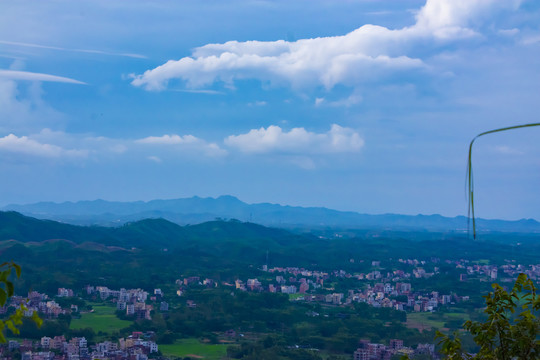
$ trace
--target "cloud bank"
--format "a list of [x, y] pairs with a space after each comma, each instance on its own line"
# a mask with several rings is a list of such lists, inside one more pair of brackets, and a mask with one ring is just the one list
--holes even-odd
[[106, 158], [115, 159], [119, 157], [130, 156], [142, 157], [157, 163], [176, 158], [218, 158], [226, 156], [231, 152], [239, 152], [248, 155], [274, 154], [285, 155], [288, 161], [305, 168], [314, 168], [313, 157], [360, 152], [364, 145], [364, 139], [353, 129], [333, 124], [327, 132], [320, 133], [312, 132], [300, 127], [285, 131], [275, 124], [266, 128], [253, 129], [246, 133], [225, 137], [220, 145], [191, 135], [175, 135], [152, 136], [134, 140], [90, 136], [83, 134], [73, 134], [45, 129], [38, 133], [26, 136], [8, 135], [0, 138], [0, 159], [2, 154], [22, 155], [26, 158], [75, 159], [93, 159]]
[[187, 88], [200, 88], [218, 82], [231, 86], [235, 80], [254, 79], [278, 85], [288, 85], [295, 89], [321, 86], [329, 90], [339, 84], [354, 87], [360, 84], [381, 80], [427, 67], [423, 60], [410, 54], [415, 47], [435, 47], [448, 42], [478, 36], [474, 29], [489, 15], [499, 10], [516, 8], [521, 3], [517, 0], [427, 0], [426, 4], [417, 12], [415, 24], [397, 30], [374, 25], [365, 25], [343, 36], [324, 37], [294, 41], [249, 41], [245, 42], [231, 41], [221, 44], [210, 44], [194, 49], [192, 56], [169, 61], [140, 75], [133, 75], [132, 84], [148, 90], [164, 90], [170, 80], [177, 79], [185, 82]]

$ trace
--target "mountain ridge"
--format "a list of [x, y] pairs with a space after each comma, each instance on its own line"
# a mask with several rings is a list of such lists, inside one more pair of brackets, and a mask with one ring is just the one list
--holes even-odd
[[305, 239], [305, 237], [293, 234], [285, 230], [272, 228], [256, 224], [236, 221], [212, 221], [194, 225], [181, 226], [164, 219], [145, 219], [124, 224], [117, 227], [81, 226], [62, 223], [51, 220], [40, 220], [12, 211], [4, 212], [0, 210], [0, 241], [9, 241], [14, 240], [25, 243], [38, 242], [42, 243], [60, 241], [67, 241], [75, 244], [94, 243], [109, 246], [117, 246], [127, 248], [175, 248], [191, 244], [203, 245], [215, 242], [237, 240], [248, 243], [252, 241], [265, 241], [277, 246], [292, 239], [298, 240]]
[[[467, 231], [468, 221], [466, 216], [446, 217], [439, 214], [426, 215], [420, 214], [416, 215], [386, 214], [371, 215], [350, 211], [342, 211], [319, 207], [305, 207], [264, 203], [248, 204], [231, 195], [223, 195], [216, 198], [191, 197], [165, 200], [159, 199], [147, 201], [117, 202], [99, 199], [74, 202], [42, 202], [23, 205], [11, 204], [0, 209], [6, 211], [16, 211], [32, 217], [59, 221], [77, 225], [91, 225], [114, 226], [148, 218], [162, 218], [180, 225], [203, 223], [217, 218], [232, 219], [256, 223], [267, 226], [286, 228], [360, 228], [441, 231]], [[528, 232], [540, 232], [540, 222], [533, 219], [507, 220], [486, 219], [477, 218], [477, 231]]]

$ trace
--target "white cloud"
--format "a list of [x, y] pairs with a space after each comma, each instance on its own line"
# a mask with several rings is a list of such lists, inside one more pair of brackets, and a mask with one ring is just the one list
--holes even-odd
[[19, 137], [13, 134], [0, 138], [0, 151], [5, 152], [25, 155], [33, 157], [50, 158], [79, 158], [88, 156], [88, 151], [84, 150], [70, 149], [65, 149], [59, 146], [45, 143], [41, 143], [26, 136]]
[[24, 131], [37, 131], [45, 126], [50, 126], [58, 123], [63, 120], [63, 115], [46, 104], [42, 97], [42, 90], [40, 82], [32, 82], [27, 86], [22, 86], [17, 81], [4, 79], [0, 78], [0, 132], [6, 133]]
[[227, 152], [214, 143], [209, 143], [204, 140], [191, 135], [184, 135], [182, 136], [174, 134], [169, 135], [167, 134], [159, 137], [152, 136], [141, 139], [135, 140], [136, 144], [152, 145], [179, 146], [186, 150], [201, 152], [207, 156], [221, 156], [226, 155]]
[[17, 136], [13, 134], [0, 138], [0, 158], [5, 154], [18, 154], [30, 158], [84, 159], [94, 161], [115, 161], [120, 158], [147, 159], [157, 163], [164, 161], [172, 156], [176, 157], [180, 154], [187, 159], [203, 156], [214, 158], [226, 155], [227, 151], [217, 145], [191, 135], [180, 136], [176, 135], [166, 135], [159, 137], [151, 137], [135, 140], [119, 138], [111, 138], [86, 134], [67, 133], [62, 131], [56, 131], [46, 128], [39, 132], [25, 136]]
[[30, 138], [41, 143], [55, 144], [56, 145], [63, 148], [74, 148], [85, 149], [85, 151], [94, 158], [97, 158], [105, 156], [115, 157], [127, 153], [130, 149], [129, 145], [131, 141], [119, 138], [111, 138], [100, 136], [95, 136], [91, 134], [77, 133], [68, 133], [61, 131], [57, 131], [46, 128], [37, 133], [31, 134]]
[[363, 147], [364, 142], [360, 135], [352, 129], [333, 124], [328, 132], [324, 133], [318, 133], [310, 132], [302, 128], [294, 128], [288, 132], [283, 131], [281, 127], [273, 125], [267, 128], [253, 129], [246, 134], [234, 135], [229, 136], [224, 140], [225, 144], [231, 147], [236, 148], [245, 153], [278, 153], [303, 155], [308, 154], [317, 154], [340, 153], [357, 152]]
[[510, 9], [516, 9], [522, 0], [427, 0], [425, 4], [416, 16], [417, 22], [414, 27], [426, 33], [431, 32], [435, 38], [446, 39], [475, 36], [476, 32], [469, 27], [472, 26], [490, 16], [495, 11]]
[[285, 84], [297, 89], [301, 88], [322, 86], [328, 90], [339, 84], [354, 87], [365, 82], [376, 81], [402, 73], [425, 68], [425, 63], [420, 59], [410, 55], [411, 49], [417, 45], [423, 49], [427, 46], [435, 47], [442, 41], [456, 40], [477, 35], [476, 31], [471, 28], [494, 11], [502, 9], [515, 8], [520, 2], [515, 0], [428, 0], [416, 15], [416, 23], [411, 26], [393, 30], [385, 27], [373, 25], [365, 25], [343, 36], [325, 37], [301, 40], [290, 42], [282, 40], [269, 42], [261, 41], [249, 41], [245, 42], [231, 41], [221, 44], [209, 44], [195, 49], [191, 57], [185, 57], [178, 60], [170, 60], [164, 64], [141, 75], [133, 76], [132, 85], [143, 87], [147, 90], [163, 90], [171, 79], [183, 80], [188, 88], [200, 88], [216, 82], [221, 82], [230, 87], [236, 79], [256, 79], [274, 84]]
[[341, 99], [333, 101], [328, 101], [324, 98], [316, 98], [315, 101], [315, 106], [319, 106], [324, 105], [335, 107], [350, 107], [359, 104], [363, 101], [363, 96], [356, 91], [346, 98]]
[[191, 135], [187, 135], [181, 136], [175, 134], [171, 135], [166, 135], [159, 137], [152, 136], [141, 139], [135, 141], [138, 143], [147, 144], [159, 144], [163, 145], [182, 144], [191, 144], [196, 143], [201, 140]]
[[44, 101], [43, 96], [42, 82], [47, 81], [77, 84], [85, 84], [81, 82], [73, 79], [53, 75], [29, 72], [18, 70], [25, 66], [22, 61], [16, 61], [12, 63], [11, 68], [16, 70], [0, 70], [0, 133], [7, 134], [5, 133], [36, 132], [43, 128], [57, 125], [65, 120], [65, 116], [50, 106]]
[[35, 81], [56, 82], [78, 84], [84, 84], [86, 83], [73, 79], [54, 75], [39, 73], [11, 70], [0, 70], [0, 78], [11, 80], [20, 80]]

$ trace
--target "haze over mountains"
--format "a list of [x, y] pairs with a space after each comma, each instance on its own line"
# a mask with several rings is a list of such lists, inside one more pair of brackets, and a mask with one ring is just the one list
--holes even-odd
[[[194, 196], [190, 198], [128, 202], [113, 202], [102, 200], [57, 203], [51, 202], [42, 202], [24, 205], [11, 204], [4, 207], [3, 211], [16, 211], [26, 215], [42, 219], [50, 219], [78, 225], [90, 225], [117, 226], [126, 223], [151, 218], [162, 218], [180, 225], [195, 224], [213, 220], [217, 218], [247, 221], [268, 226], [287, 228], [320, 228], [365, 229], [415, 230], [436, 231], [467, 231], [467, 220], [466, 216], [448, 217], [437, 215], [402, 215], [394, 214], [370, 215], [329, 209], [321, 207], [308, 207], [288, 206], [266, 203], [248, 204], [232, 196], [221, 196], [217, 198], [203, 198]], [[532, 219], [512, 221], [477, 219], [478, 231], [524, 232], [540, 232], [540, 223]]]

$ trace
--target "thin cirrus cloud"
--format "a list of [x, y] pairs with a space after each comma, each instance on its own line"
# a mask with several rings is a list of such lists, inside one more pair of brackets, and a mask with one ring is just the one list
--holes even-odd
[[228, 146], [248, 154], [280, 153], [284, 154], [295, 155], [330, 154], [359, 152], [364, 145], [364, 141], [360, 135], [352, 129], [333, 124], [328, 132], [324, 133], [316, 133], [307, 131], [305, 128], [294, 128], [287, 132], [280, 127], [275, 125], [269, 126], [268, 128], [252, 129], [248, 133], [237, 135], [232, 135], [226, 138], [223, 142]]
[[0, 79], [17, 80], [31, 81], [54, 82], [77, 84], [87, 85], [86, 83], [70, 78], [59, 76], [41, 73], [13, 70], [0, 70]]
[[294, 41], [231, 41], [221, 44], [210, 44], [194, 49], [192, 56], [169, 61], [162, 65], [138, 75], [133, 75], [132, 85], [142, 87], [147, 90], [164, 90], [170, 80], [177, 79], [185, 82], [188, 88], [200, 88], [220, 81], [229, 85], [240, 79], [255, 79], [276, 84], [286, 84], [296, 89], [322, 86], [328, 90], [339, 84], [354, 87], [366, 82], [383, 80], [396, 75], [428, 68], [423, 60], [413, 55], [415, 46], [422, 47], [423, 52], [430, 47], [436, 49], [440, 44], [480, 35], [470, 27], [498, 10], [516, 8], [521, 1], [515, 0], [427, 0], [425, 5], [417, 12], [415, 25], [397, 29], [367, 24], [343, 36], [324, 37]]
[[6, 153], [23, 155], [32, 157], [45, 158], [83, 158], [88, 156], [88, 150], [68, 149], [52, 144], [42, 143], [26, 136], [19, 137], [13, 134], [10, 134], [0, 139], [0, 152]]
[[128, 57], [142, 59], [146, 59], [147, 57], [143, 55], [130, 53], [123, 53], [109, 52], [100, 50], [90, 49], [75, 49], [44, 45], [38, 44], [19, 42], [0, 40], [0, 44], [12, 46], [23, 47], [35, 48], [48, 50], [52, 50], [72, 52], [86, 53], [102, 55]]

